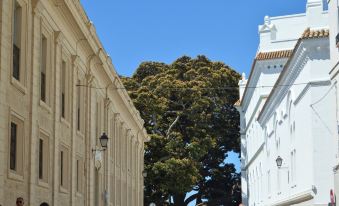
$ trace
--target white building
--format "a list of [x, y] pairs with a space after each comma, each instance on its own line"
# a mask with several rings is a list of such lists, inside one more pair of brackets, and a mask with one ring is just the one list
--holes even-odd
[[[338, 117], [339, 113], [338, 112], [339, 104], [338, 100], [339, 96], [338, 86], [339, 76], [338, 74], [339, 70], [339, 51], [338, 46], [339, 35], [338, 37], [339, 29], [339, 20], [338, 22], [339, 15], [338, 11], [339, 7], [339, 2], [334, 0], [330, 0], [328, 5], [329, 15], [330, 37], [330, 74], [332, 81], [335, 86], [334, 87], [336, 95], [336, 123], [339, 127], [339, 121]], [[339, 194], [339, 151], [337, 148], [335, 151], [336, 156], [336, 160], [334, 165], [333, 166], [334, 170], [335, 184], [335, 194]], [[336, 144], [338, 144], [339, 140], [337, 134]]]
[[[329, 191], [334, 188], [333, 177], [333, 166], [335, 162], [336, 141], [337, 135], [335, 107], [335, 91], [330, 79], [330, 58], [328, 20], [328, 12], [324, 10], [323, 0], [307, 0], [306, 13], [279, 17], [265, 17], [265, 23], [259, 26], [260, 43], [248, 81], [244, 78], [239, 82], [241, 99], [237, 104], [241, 116], [242, 182], [243, 203], [247, 206], [270, 205], [327, 205], [329, 201]], [[276, 161], [279, 156], [282, 160], [282, 166], [278, 167]]]

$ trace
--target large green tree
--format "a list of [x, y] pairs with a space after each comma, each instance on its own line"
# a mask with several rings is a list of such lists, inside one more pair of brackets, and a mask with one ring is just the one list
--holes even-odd
[[204, 56], [199, 56], [194, 59], [184, 56], [169, 65], [156, 62], [145, 62], [140, 65], [132, 77], [128, 78], [122, 78], [125, 86], [145, 122], [145, 126], [151, 137], [145, 148], [145, 168], [148, 174], [145, 180], [145, 206], [153, 201], [157, 205], [165, 205], [185, 206], [195, 199], [198, 204], [206, 201], [208, 205], [237, 205], [240, 201], [240, 177], [232, 164], [224, 163], [229, 151], [239, 152], [239, 115], [233, 105], [238, 100], [238, 91], [237, 86], [240, 75], [224, 63], [211, 61]]

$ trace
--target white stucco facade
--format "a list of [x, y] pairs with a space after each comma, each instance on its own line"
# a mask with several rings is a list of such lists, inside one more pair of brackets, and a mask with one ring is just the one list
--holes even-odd
[[[339, 115], [338, 111], [339, 105], [338, 99], [339, 95], [338, 86], [339, 74], [338, 76], [339, 68], [339, 51], [336, 40], [336, 36], [338, 35], [339, 31], [339, 20], [338, 22], [339, 15], [338, 11], [339, 7], [339, 2], [336, 0], [330, 0], [328, 5], [329, 13], [330, 38], [330, 73], [331, 79], [334, 85], [336, 96], [335, 102], [336, 104], [335, 112], [336, 114], [336, 124], [338, 127], [339, 123], [339, 118], [338, 120]], [[339, 159], [339, 152], [338, 147], [335, 152], [336, 156], [336, 160], [334, 166], [333, 164], [334, 180], [334, 186], [335, 184], [334, 193], [335, 195], [339, 194]], [[338, 145], [339, 139], [339, 135], [337, 134], [336, 144]]]
[[[330, 56], [328, 14], [324, 9], [323, 0], [308, 0], [306, 7], [306, 12], [301, 14], [277, 17], [265, 17], [264, 24], [259, 26], [260, 44], [248, 81], [245, 77], [239, 82], [241, 99], [237, 106], [241, 116], [241, 148], [242, 188], [243, 202], [246, 206], [271, 205], [327, 205], [329, 201], [329, 191], [334, 188], [333, 176], [333, 166], [336, 160], [335, 153], [337, 149], [337, 133], [335, 104], [335, 90], [330, 78]], [[282, 166], [278, 169], [276, 160], [280, 156], [283, 160]]]

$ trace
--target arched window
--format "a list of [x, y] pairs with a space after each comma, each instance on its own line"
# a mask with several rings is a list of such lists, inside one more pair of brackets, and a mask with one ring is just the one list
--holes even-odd
[[45, 201], [44, 203], [41, 203], [40, 206], [49, 206], [49, 203], [48, 205]]
[[289, 116], [290, 107], [291, 105], [290, 106], [291, 96], [291, 91], [289, 91], [287, 95], [286, 101], [286, 105], [284, 106], [286, 106], [285, 111], [285, 115], [288, 115]]

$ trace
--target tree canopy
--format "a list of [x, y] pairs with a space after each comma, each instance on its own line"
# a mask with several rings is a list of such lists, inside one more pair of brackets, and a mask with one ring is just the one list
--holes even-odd
[[145, 126], [152, 139], [145, 145], [145, 168], [147, 175], [145, 182], [145, 206], [152, 202], [158, 205], [166, 205], [185, 206], [195, 199], [197, 203], [205, 202], [209, 205], [238, 205], [240, 201], [240, 175], [236, 172], [234, 164], [224, 163], [229, 151], [239, 152], [239, 114], [233, 105], [238, 99], [238, 82], [240, 75], [228, 66], [221, 62], [213, 62], [204, 56], [199, 56], [193, 59], [184, 55], [171, 64], [167, 64], [156, 62], [142, 62], [132, 77], [122, 77], [124, 84], [136, 107], [145, 121]]

